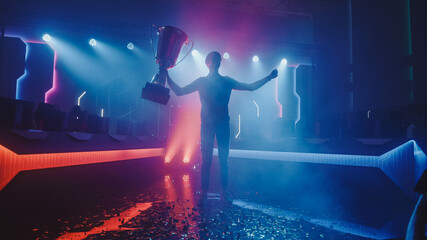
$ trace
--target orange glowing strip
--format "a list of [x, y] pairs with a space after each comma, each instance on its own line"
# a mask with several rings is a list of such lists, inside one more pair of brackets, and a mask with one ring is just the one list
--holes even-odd
[[133, 218], [139, 215], [141, 211], [144, 211], [152, 206], [152, 203], [137, 203], [136, 206], [129, 209], [123, 212], [118, 216], [105, 220], [103, 225], [94, 228], [87, 232], [73, 232], [64, 234], [57, 238], [57, 240], [79, 240], [84, 239], [91, 235], [98, 234], [103, 232], [114, 231], [120, 231], [133, 230], [136, 228], [121, 228], [120, 226], [124, 224]]
[[0, 144], [0, 191], [21, 171], [60, 167], [80, 165], [97, 163], [117, 161], [160, 156], [164, 156], [164, 148], [139, 149], [125, 150], [96, 151], [60, 153], [34, 154], [27, 154], [19, 155], [3, 146]]

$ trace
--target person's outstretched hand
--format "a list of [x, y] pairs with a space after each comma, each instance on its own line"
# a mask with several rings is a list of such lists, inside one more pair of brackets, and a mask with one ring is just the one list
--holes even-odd
[[269, 75], [268, 77], [271, 79], [273, 79], [277, 77], [278, 75], [278, 70], [276, 69], [274, 69]]

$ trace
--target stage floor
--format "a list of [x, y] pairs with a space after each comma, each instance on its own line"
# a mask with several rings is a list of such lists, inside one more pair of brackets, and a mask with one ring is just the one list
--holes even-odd
[[[198, 202], [200, 198], [200, 178], [197, 164], [192, 164], [187, 168], [165, 167], [162, 159], [158, 158], [144, 159], [22, 172], [0, 193], [0, 235], [9, 239], [225, 239], [337, 239], [344, 240], [404, 238], [395, 234], [397, 225], [401, 232], [409, 218], [413, 203], [396, 187], [390, 186], [386, 189], [378, 189], [390, 204], [386, 206], [380, 201], [381, 197], [359, 196], [357, 190], [360, 186], [353, 186], [349, 180], [341, 183], [349, 187], [341, 192], [354, 192], [342, 203], [337, 203], [344, 193], [335, 192], [338, 187], [335, 181], [341, 181], [336, 176], [328, 180], [319, 181], [319, 175], [313, 176], [314, 170], [332, 175], [336, 169], [325, 166], [321, 167], [310, 164], [288, 163], [278, 163], [282, 167], [270, 166], [276, 170], [262, 174], [240, 168], [241, 164], [254, 164], [254, 160], [230, 159], [230, 202], [219, 201], [216, 159], [214, 162], [211, 185], [207, 206], [199, 207]], [[346, 171], [358, 174], [365, 169], [352, 169], [340, 171], [341, 178], [349, 175]], [[360, 195], [368, 195], [373, 193], [369, 189], [361, 191]], [[295, 175], [297, 170], [306, 174]], [[282, 168], [288, 171], [281, 173]], [[392, 184], [386, 181], [383, 185]]]

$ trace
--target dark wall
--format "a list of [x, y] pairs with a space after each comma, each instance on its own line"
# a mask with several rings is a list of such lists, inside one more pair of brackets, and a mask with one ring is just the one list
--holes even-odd
[[414, 97], [414, 102], [419, 104], [422, 103], [427, 103], [427, 93], [426, 95], [427, 87], [427, 57], [427, 14], [427, 2], [418, 0], [411, 0], [411, 21], [412, 45], [414, 69], [413, 87]]
[[315, 18], [315, 43], [320, 47], [320, 55], [317, 62], [316, 69], [317, 77], [315, 87], [318, 93], [316, 96], [314, 109], [316, 112], [316, 117], [320, 119], [351, 110], [351, 104], [350, 93], [348, 87], [350, 83], [350, 78], [343, 73], [351, 62], [351, 27], [349, 5], [349, 1], [344, 1], [323, 14]]
[[26, 73], [23, 77], [19, 79], [19, 89], [17, 92], [17, 99], [35, 102], [45, 102], [45, 94], [52, 86], [54, 63], [54, 52], [52, 48], [47, 44], [33, 43], [26, 43], [27, 47], [27, 55], [25, 65]]
[[[319, 111], [319, 116], [330, 116], [339, 113], [406, 105], [416, 103], [421, 103], [425, 98], [420, 89], [425, 89], [424, 77], [425, 71], [420, 60], [414, 75], [412, 52], [418, 52], [420, 56], [427, 50], [424, 46], [425, 39], [425, 15], [422, 9], [426, 4], [419, 1], [413, 1], [412, 8], [417, 8], [412, 15], [413, 40], [411, 36], [411, 17], [409, 0], [376, 1], [364, 0], [346, 0], [315, 19], [315, 43], [320, 46], [321, 52], [317, 65], [319, 94], [316, 100]], [[414, 48], [411, 46], [414, 41]]]
[[352, 1], [353, 46], [354, 96], [354, 110], [363, 110], [405, 105], [414, 103], [413, 85], [412, 68], [407, 60], [411, 53], [410, 19], [409, 4], [409, 0], [374, 1], [366, 0]]
[[315, 102], [317, 90], [315, 87], [314, 70], [314, 66], [300, 65], [296, 70], [296, 91], [300, 98], [300, 119], [296, 126], [296, 132], [298, 136], [306, 137], [310, 137], [314, 135], [315, 119], [316, 119], [315, 112]]
[[0, 97], [15, 98], [16, 94], [16, 81], [19, 77], [23, 75], [25, 70], [25, 63], [26, 45], [22, 40], [18, 38], [0, 37]]

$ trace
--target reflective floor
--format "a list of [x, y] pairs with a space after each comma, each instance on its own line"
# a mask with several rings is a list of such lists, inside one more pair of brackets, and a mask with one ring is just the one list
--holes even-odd
[[199, 177], [197, 166], [186, 169], [164, 168], [159, 159], [150, 159], [45, 170], [22, 173], [6, 188], [0, 193], [1, 215], [1, 235], [9, 239], [345, 239], [385, 239], [396, 238], [383, 228], [360, 224], [362, 220], [336, 219], [331, 221], [328, 217], [341, 208], [323, 209], [327, 214], [314, 214], [291, 201], [286, 192], [278, 193], [273, 196], [262, 191], [245, 187], [240, 188], [237, 180], [232, 183], [230, 188], [229, 201], [221, 201], [218, 192], [217, 181], [214, 167], [212, 185], [206, 205], [200, 206]]

